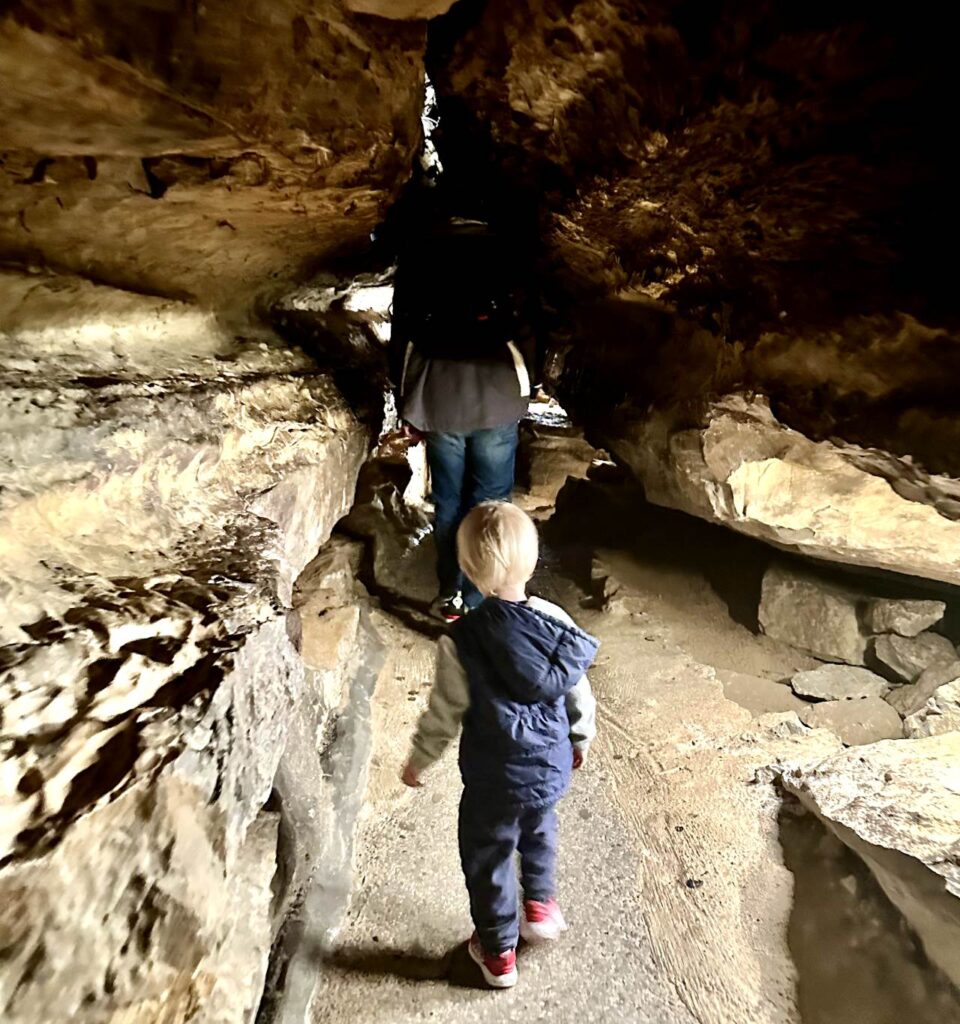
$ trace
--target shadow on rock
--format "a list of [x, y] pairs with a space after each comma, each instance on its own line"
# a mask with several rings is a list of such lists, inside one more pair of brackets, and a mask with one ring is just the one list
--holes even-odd
[[454, 987], [486, 989], [479, 969], [469, 957], [466, 943], [462, 943], [442, 956], [426, 956], [413, 954], [399, 949], [364, 946], [344, 947], [322, 957], [324, 963], [342, 970], [373, 976], [390, 976], [413, 981], [445, 981]]

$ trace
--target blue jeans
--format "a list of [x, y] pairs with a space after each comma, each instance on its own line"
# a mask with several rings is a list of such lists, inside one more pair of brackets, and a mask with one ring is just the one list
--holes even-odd
[[479, 503], [490, 500], [509, 500], [513, 488], [519, 424], [511, 423], [505, 426], [466, 433], [431, 433], [427, 435], [427, 456], [432, 482], [432, 495], [435, 508], [435, 538], [437, 553], [437, 572], [441, 597], [449, 598], [461, 591], [467, 607], [472, 608], [480, 603], [482, 596], [460, 571], [456, 548], [456, 532], [464, 516]]
[[514, 853], [519, 850], [521, 862], [521, 881], [525, 899], [544, 902], [555, 897], [555, 873], [557, 849], [557, 818], [555, 806], [534, 810], [498, 807], [488, 794], [476, 795], [465, 789], [461, 798], [459, 820], [459, 841], [461, 862], [470, 899], [471, 915], [482, 946], [487, 952], [498, 953], [516, 947], [519, 937], [518, 898]]

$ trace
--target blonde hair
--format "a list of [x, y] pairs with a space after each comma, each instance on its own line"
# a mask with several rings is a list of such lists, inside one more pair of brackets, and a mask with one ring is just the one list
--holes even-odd
[[507, 502], [490, 501], [477, 505], [465, 518], [458, 529], [457, 546], [460, 566], [477, 588], [485, 595], [495, 596], [508, 587], [525, 584], [533, 575], [538, 560], [539, 546], [537, 531], [532, 519], [518, 507]]

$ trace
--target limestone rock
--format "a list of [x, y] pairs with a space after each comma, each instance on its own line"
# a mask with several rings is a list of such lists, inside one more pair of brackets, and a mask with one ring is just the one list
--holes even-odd
[[374, 15], [386, 18], [404, 20], [430, 19], [446, 13], [453, 4], [454, 0], [346, 0], [346, 9], [357, 13]]
[[722, 684], [724, 696], [750, 711], [756, 719], [768, 714], [791, 712], [800, 713], [807, 705], [792, 693], [789, 686], [763, 678], [729, 670], [717, 669], [716, 673]]
[[927, 600], [914, 600], [876, 599], [869, 603], [865, 612], [865, 624], [870, 631], [876, 633], [894, 633], [906, 637], [913, 637], [937, 624], [946, 612], [946, 605], [943, 601]]
[[536, 504], [543, 506], [554, 504], [558, 493], [570, 478], [583, 479], [597, 456], [597, 450], [585, 440], [582, 431], [569, 426], [555, 427], [525, 421], [521, 426], [517, 465], [517, 488]]
[[947, 638], [938, 634], [927, 632], [910, 638], [893, 635], [884, 635], [876, 638], [873, 650], [877, 659], [884, 665], [899, 679], [909, 683], [915, 682], [923, 672], [929, 669], [948, 665], [957, 660], [957, 650]]
[[938, 687], [923, 706], [905, 719], [904, 725], [907, 736], [912, 737], [933, 736], [945, 733], [960, 731], [960, 679], [955, 679]]
[[764, 398], [736, 393], [711, 404], [698, 426], [691, 427], [679, 409], [652, 412], [634, 419], [626, 413], [602, 432], [603, 443], [637, 474], [650, 501], [696, 515], [782, 547], [827, 560], [886, 569], [952, 583], [960, 583], [960, 523], [939, 513], [938, 504], [956, 488], [948, 478], [938, 477], [917, 497], [903, 498], [891, 483], [916, 473], [910, 462], [888, 457], [881, 464], [856, 447], [814, 442], [776, 420]]
[[890, 688], [886, 681], [867, 669], [855, 667], [835, 665], [829, 665], [819, 668], [798, 673], [792, 677], [791, 684], [795, 692], [802, 696], [814, 699], [827, 701], [884, 696]]
[[895, 687], [884, 697], [902, 716], [907, 717], [920, 710], [937, 689], [944, 684], [960, 678], [960, 660], [948, 663], [935, 665], [925, 670], [914, 684]]
[[867, 638], [861, 631], [858, 616], [859, 595], [784, 565], [774, 565], [764, 574], [759, 613], [760, 626], [767, 635], [827, 660], [862, 666], [867, 647]]
[[849, 746], [875, 743], [880, 740], [899, 738], [903, 736], [903, 725], [897, 712], [887, 703], [879, 697], [864, 697], [866, 698], [825, 701], [808, 706], [800, 714], [801, 720], [811, 728], [825, 728], [836, 734], [844, 744]]
[[[0, 115], [6, 159], [0, 174], [0, 242], [7, 258], [52, 265], [135, 291], [173, 297], [191, 297], [220, 310], [248, 309], [278, 296], [328, 253], [366, 244], [387, 203], [400, 192], [421, 137], [423, 26], [351, 15], [333, 0], [304, 4], [296, 0], [256, 0], [245, 7], [242, 32], [233, 30], [237, 12], [223, 0], [209, 0], [189, 18], [156, 7], [103, 10], [30, 0], [0, 22]], [[303, 74], [303, 67], [323, 67], [323, 75]]]
[[814, 767], [802, 767], [784, 775], [784, 782], [868, 863], [888, 897], [897, 906], [920, 937], [928, 956], [955, 982], [960, 984], [960, 917], [957, 912], [957, 900], [960, 895], [960, 861], [956, 842], [960, 831], [960, 732], [902, 742], [882, 742], [833, 755]]

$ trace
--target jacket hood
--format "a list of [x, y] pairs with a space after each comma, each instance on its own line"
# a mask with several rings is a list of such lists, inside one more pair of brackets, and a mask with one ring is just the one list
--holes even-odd
[[557, 700], [568, 692], [582, 677], [593, 662], [599, 647], [599, 641], [579, 628], [544, 614], [524, 604], [489, 598], [456, 625], [456, 630], [468, 634], [482, 651], [485, 659], [502, 682], [510, 698], [521, 703]]

